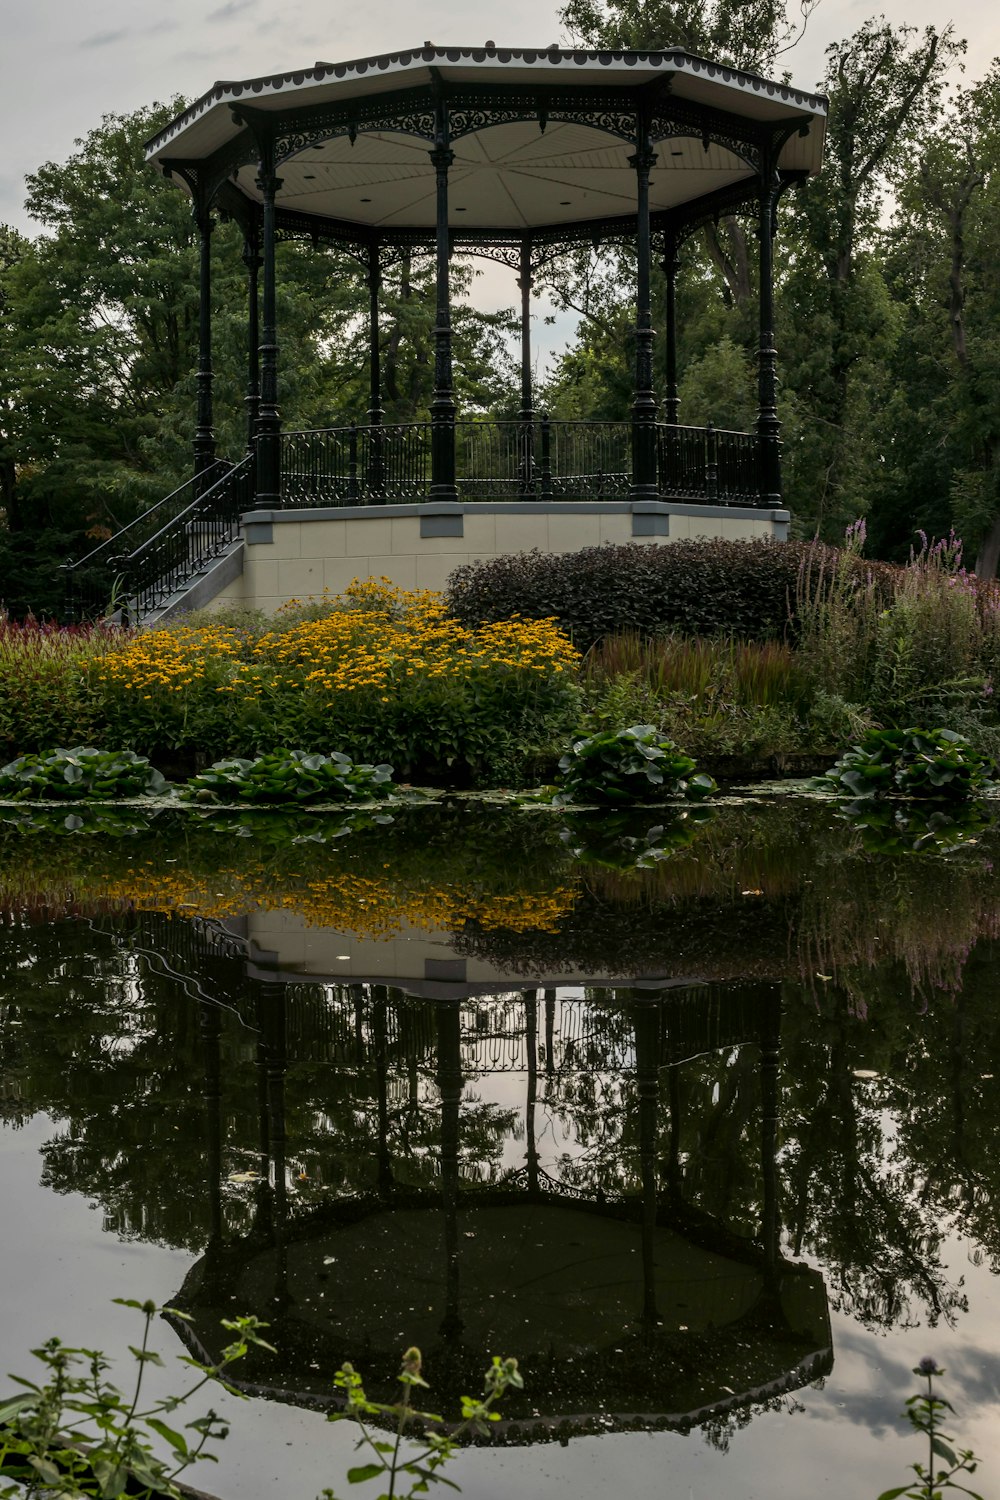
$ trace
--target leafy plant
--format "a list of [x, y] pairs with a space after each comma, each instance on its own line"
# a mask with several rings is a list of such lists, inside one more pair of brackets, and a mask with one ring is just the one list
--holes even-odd
[[903, 730], [871, 730], [839, 759], [820, 781], [857, 797], [888, 795], [960, 799], [989, 787], [992, 768], [988, 760], [973, 749], [965, 737], [949, 729], [908, 728]]
[[717, 789], [711, 776], [696, 772], [696, 763], [671, 740], [662, 738], [652, 725], [636, 725], [619, 731], [606, 731], [577, 740], [559, 762], [560, 786], [555, 798], [557, 804], [574, 802], [629, 803], [656, 801], [680, 795], [694, 801], [704, 799]]
[[[635, 543], [585, 548], [575, 553], [553, 555], [532, 551], [460, 566], [449, 576], [447, 594], [450, 612], [466, 625], [502, 620], [516, 614], [532, 619], [554, 618], [582, 651], [610, 635], [631, 631], [650, 637], [670, 631], [689, 636], [733, 635], [749, 641], [783, 637], [790, 628], [801, 568], [817, 574], [823, 558], [833, 568], [839, 550], [811, 542], [732, 541], [718, 540], [679, 540], [661, 548]], [[889, 596], [898, 568], [852, 560], [846, 565], [854, 572], [875, 578], [877, 588]]]
[[[370, 1460], [349, 1470], [346, 1478], [351, 1485], [378, 1479], [388, 1483], [379, 1500], [404, 1500], [401, 1484], [412, 1480], [405, 1499], [425, 1493], [431, 1483], [443, 1483], [454, 1490], [459, 1487], [437, 1472], [455, 1454], [464, 1435], [485, 1436], [491, 1424], [500, 1420], [495, 1404], [508, 1388], [524, 1389], [516, 1358], [493, 1357], [485, 1375], [483, 1397], [462, 1396], [461, 1423], [446, 1431], [442, 1417], [414, 1408], [411, 1395], [416, 1388], [429, 1388], [422, 1376], [421, 1350], [412, 1346], [404, 1354], [398, 1379], [403, 1388], [400, 1400], [391, 1404], [373, 1402], [366, 1396], [361, 1377], [350, 1363], [345, 1363], [334, 1377], [336, 1387], [344, 1393], [346, 1409], [330, 1415], [329, 1421], [354, 1420], [361, 1431], [356, 1448], [368, 1450]], [[392, 1441], [376, 1436], [369, 1428], [369, 1420], [391, 1422], [395, 1430]], [[409, 1428], [419, 1424], [418, 1452], [409, 1455], [402, 1447]], [[325, 1500], [336, 1500], [333, 1490], [324, 1490]]]
[[35, 799], [108, 799], [160, 794], [167, 786], [164, 776], [152, 767], [147, 759], [130, 751], [109, 751], [87, 746], [23, 756], [0, 769], [0, 796], [16, 800]]
[[[264, 1325], [254, 1317], [227, 1318], [221, 1325], [235, 1335], [216, 1364], [207, 1365], [186, 1357], [181, 1361], [199, 1372], [199, 1377], [184, 1394], [140, 1405], [146, 1366], [164, 1363], [149, 1341], [152, 1320], [162, 1311], [187, 1320], [177, 1309], [159, 1309], [154, 1302], [114, 1299], [117, 1304], [141, 1311], [145, 1320], [141, 1345], [130, 1348], [138, 1366], [132, 1393], [128, 1396], [106, 1378], [110, 1363], [100, 1351], [67, 1347], [54, 1337], [33, 1352], [48, 1374], [42, 1384], [17, 1376], [10, 1377], [24, 1392], [0, 1404], [0, 1473], [15, 1483], [0, 1487], [0, 1496], [10, 1500], [37, 1489], [67, 1497], [93, 1496], [108, 1500], [125, 1495], [179, 1497], [176, 1477], [196, 1462], [215, 1459], [207, 1445], [226, 1436], [228, 1430], [213, 1410], [186, 1423], [182, 1430], [167, 1421], [212, 1380], [220, 1380], [231, 1395], [242, 1394], [226, 1384], [225, 1374], [253, 1345], [271, 1349], [259, 1334]], [[165, 1442], [171, 1457], [160, 1457]]]
[[229, 801], [273, 803], [363, 800], [387, 795], [391, 790], [393, 768], [387, 764], [354, 763], [349, 756], [336, 752], [326, 755], [295, 750], [279, 750], [252, 760], [236, 758], [216, 762], [208, 771], [196, 774], [187, 783], [183, 795], [207, 801], [220, 796]]
[[[976, 1473], [977, 1461], [972, 1450], [954, 1450], [952, 1439], [940, 1430], [940, 1419], [944, 1413], [954, 1411], [951, 1403], [934, 1393], [933, 1378], [944, 1374], [932, 1358], [925, 1357], [912, 1372], [927, 1381], [927, 1389], [907, 1399], [905, 1414], [914, 1430], [926, 1438], [928, 1445], [928, 1461], [926, 1465], [918, 1462], [911, 1465], [919, 1483], [891, 1488], [880, 1495], [878, 1500], [898, 1500], [901, 1496], [909, 1500], [940, 1500], [944, 1490], [952, 1490], [965, 1494], [973, 1500], [982, 1500], [981, 1496], [955, 1481], [955, 1475]], [[935, 1460], [947, 1465], [935, 1470]]]

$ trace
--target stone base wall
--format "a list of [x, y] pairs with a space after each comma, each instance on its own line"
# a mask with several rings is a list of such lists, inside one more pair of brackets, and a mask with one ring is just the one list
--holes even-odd
[[442, 589], [454, 568], [469, 562], [536, 549], [549, 553], [565, 553], [604, 543], [660, 545], [687, 538], [787, 539], [788, 510], [714, 506], [655, 501], [565, 502], [493, 502], [251, 511], [243, 519], [243, 573], [230, 579], [212, 599], [211, 608], [242, 604], [271, 614], [290, 599], [340, 592], [356, 577], [387, 576], [398, 587]]

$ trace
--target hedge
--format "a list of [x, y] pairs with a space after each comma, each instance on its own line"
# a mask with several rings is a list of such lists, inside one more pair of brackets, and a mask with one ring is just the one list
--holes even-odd
[[[751, 640], [788, 636], [800, 572], [807, 562], [814, 578], [845, 559], [841, 550], [813, 542], [681, 540], [667, 545], [634, 544], [587, 547], [575, 553], [556, 555], [532, 551], [464, 565], [450, 575], [446, 595], [451, 614], [470, 627], [519, 615], [535, 619], [554, 617], [582, 651], [608, 635], [627, 630], [653, 634], [673, 631], [692, 636], [730, 634]], [[849, 565], [857, 569], [859, 582], [872, 576], [890, 598], [897, 568], [852, 558]]]

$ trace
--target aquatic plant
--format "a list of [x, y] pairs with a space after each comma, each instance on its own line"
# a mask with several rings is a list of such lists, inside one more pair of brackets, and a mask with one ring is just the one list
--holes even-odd
[[861, 740], [842, 755], [821, 781], [856, 798], [890, 795], [956, 800], [966, 798], [989, 787], [992, 768], [989, 761], [973, 749], [965, 737], [949, 729], [908, 728], [904, 730], [869, 730]]
[[130, 751], [112, 751], [79, 746], [72, 749], [56, 749], [47, 754], [32, 754], [21, 757], [0, 769], [0, 798], [19, 800], [110, 799], [159, 794], [168, 786], [162, 774], [151, 766], [149, 760]]
[[710, 776], [697, 772], [695, 762], [671, 740], [662, 738], [652, 725], [635, 725], [618, 731], [609, 730], [578, 739], [559, 761], [559, 788], [554, 800], [558, 803], [587, 802], [620, 804], [656, 801], [678, 796], [700, 801], [716, 790], [716, 784]]
[[[161, 1309], [151, 1301], [113, 1299], [117, 1305], [139, 1310], [145, 1319], [141, 1345], [130, 1347], [137, 1366], [132, 1394], [128, 1396], [106, 1378], [111, 1364], [101, 1351], [67, 1347], [54, 1337], [33, 1352], [47, 1373], [41, 1384], [19, 1376], [10, 1377], [24, 1392], [0, 1404], [0, 1496], [7, 1500], [38, 1491], [69, 1497], [96, 1497], [113, 1500], [126, 1495], [151, 1500], [152, 1496], [180, 1497], [176, 1478], [197, 1462], [216, 1459], [208, 1445], [227, 1436], [227, 1427], [213, 1410], [178, 1427], [174, 1413], [190, 1402], [213, 1379], [225, 1383], [230, 1369], [254, 1346], [270, 1349], [259, 1331], [266, 1326], [253, 1316], [222, 1320], [222, 1326], [235, 1336], [215, 1364], [204, 1364], [185, 1356], [182, 1362], [200, 1375], [186, 1392], [141, 1406], [146, 1367], [164, 1362], [150, 1346], [151, 1322], [164, 1311], [174, 1318], [187, 1318], [175, 1309]], [[171, 1457], [161, 1457], [165, 1443]]]
[[[167, 1497], [182, 1500], [177, 1478], [199, 1461], [218, 1461], [210, 1445], [227, 1437], [229, 1428], [214, 1410], [178, 1426], [174, 1414], [214, 1380], [231, 1395], [242, 1395], [226, 1378], [252, 1347], [275, 1353], [260, 1333], [268, 1326], [253, 1315], [222, 1320], [221, 1326], [235, 1336], [212, 1365], [184, 1355], [179, 1361], [199, 1374], [188, 1390], [141, 1406], [146, 1368], [164, 1361], [150, 1345], [151, 1322], [160, 1315], [189, 1323], [188, 1314], [147, 1301], [115, 1298], [115, 1304], [140, 1311], [145, 1319], [141, 1345], [129, 1347], [138, 1367], [131, 1396], [106, 1379], [111, 1364], [101, 1351], [67, 1347], [54, 1337], [33, 1352], [48, 1374], [43, 1384], [18, 1376], [10, 1377], [24, 1392], [0, 1404], [0, 1498], [10, 1500], [41, 1490], [71, 1500]], [[483, 1437], [500, 1418], [494, 1406], [508, 1389], [524, 1389], [517, 1359], [494, 1356], [485, 1374], [482, 1397], [462, 1396], [461, 1421], [447, 1429], [442, 1418], [413, 1406], [412, 1392], [425, 1388], [420, 1350], [411, 1346], [403, 1355], [400, 1373], [401, 1398], [393, 1403], [371, 1402], [353, 1365], [345, 1362], [332, 1381], [345, 1407], [327, 1420], [355, 1422], [360, 1432], [357, 1446], [370, 1454], [369, 1462], [349, 1468], [346, 1478], [352, 1486], [375, 1478], [388, 1483], [382, 1500], [408, 1500], [440, 1482], [457, 1491], [460, 1487], [438, 1472], [456, 1454], [465, 1436]], [[393, 1432], [391, 1442], [369, 1430], [371, 1423]], [[324, 1500], [336, 1500], [334, 1489], [326, 1488]]]
[[[414, 1345], [404, 1353], [398, 1379], [403, 1389], [400, 1400], [392, 1404], [372, 1402], [365, 1393], [361, 1377], [350, 1363], [345, 1363], [334, 1377], [334, 1385], [344, 1394], [346, 1410], [330, 1414], [328, 1421], [354, 1421], [362, 1433], [357, 1444], [371, 1455], [369, 1462], [349, 1468], [346, 1478], [351, 1485], [376, 1480], [388, 1483], [380, 1500], [404, 1499], [396, 1483], [412, 1480], [405, 1499], [426, 1493], [430, 1484], [443, 1483], [454, 1490], [459, 1487], [438, 1472], [456, 1453], [464, 1436], [484, 1437], [489, 1434], [489, 1425], [501, 1420], [494, 1406], [508, 1388], [524, 1389], [516, 1358], [494, 1356], [484, 1378], [483, 1397], [462, 1396], [461, 1422], [449, 1429], [440, 1416], [414, 1408], [411, 1395], [416, 1388], [429, 1389], [422, 1375], [422, 1355]], [[395, 1437], [391, 1442], [372, 1434], [368, 1425], [371, 1420], [390, 1425]], [[416, 1425], [417, 1453], [410, 1453], [402, 1446], [410, 1427]], [[333, 1489], [323, 1491], [325, 1500], [337, 1500]]]
[[982, 1496], [955, 1481], [958, 1474], [975, 1474], [978, 1462], [973, 1452], [966, 1449], [955, 1451], [952, 1438], [941, 1431], [940, 1422], [945, 1412], [954, 1412], [951, 1403], [935, 1393], [933, 1381], [944, 1374], [933, 1358], [925, 1357], [912, 1372], [926, 1381], [926, 1389], [907, 1399], [905, 1414], [913, 1429], [928, 1441], [928, 1461], [926, 1465], [917, 1462], [910, 1466], [918, 1478], [918, 1485], [907, 1484], [884, 1491], [877, 1500], [939, 1500], [945, 1490], [955, 1490], [975, 1500], [983, 1500]]
[[220, 799], [235, 802], [274, 803], [364, 800], [388, 796], [392, 791], [392, 766], [385, 764], [354, 763], [350, 757], [336, 752], [326, 755], [295, 750], [279, 750], [252, 760], [236, 758], [220, 761], [189, 779], [182, 795], [200, 800]]

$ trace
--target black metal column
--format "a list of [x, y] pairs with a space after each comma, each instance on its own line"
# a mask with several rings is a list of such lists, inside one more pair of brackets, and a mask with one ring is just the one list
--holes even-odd
[[761, 1235], [765, 1256], [765, 1273], [771, 1286], [775, 1286], [780, 1262], [780, 1240], [781, 1234], [777, 1156], [779, 1141], [779, 1068], [781, 1017], [780, 998], [775, 994], [770, 1000], [766, 1013], [767, 1018], [761, 1039], [760, 1076], [761, 1102], [761, 1165], [763, 1188]]
[[654, 337], [651, 312], [651, 242], [649, 200], [649, 175], [657, 159], [650, 138], [648, 116], [640, 112], [636, 122], [636, 151], [629, 161], [636, 171], [637, 203], [637, 281], [635, 369], [635, 389], [632, 410], [632, 498], [658, 499], [656, 453], [656, 428], [657, 404], [653, 388], [653, 351]]
[[207, 207], [199, 203], [195, 213], [199, 236], [200, 259], [199, 282], [199, 362], [196, 380], [197, 394], [197, 415], [194, 442], [194, 471], [197, 476], [213, 464], [216, 456], [213, 417], [212, 313], [211, 300], [211, 239], [215, 221]]
[[764, 505], [782, 504], [780, 457], [780, 425], [777, 409], [777, 357], [774, 334], [773, 245], [778, 187], [772, 149], [768, 147], [762, 151], [758, 222], [759, 244], [759, 336], [758, 359], [758, 411], [756, 430], [758, 442], [760, 497]]
[[253, 453], [257, 435], [260, 400], [259, 329], [259, 273], [262, 263], [260, 248], [260, 232], [258, 223], [255, 219], [244, 240], [243, 259], [247, 274], [247, 394], [245, 400], [247, 419], [247, 447], [249, 452]]
[[679, 267], [678, 247], [672, 235], [666, 235], [664, 242], [664, 256], [662, 265], [665, 281], [665, 318], [666, 328], [664, 418], [667, 423], [674, 425], [678, 423], [680, 401], [679, 401], [676, 334], [676, 278]]
[[533, 1196], [537, 1195], [539, 1187], [539, 1160], [536, 1136], [536, 1125], [535, 1114], [537, 1099], [538, 1067], [537, 1022], [537, 1004], [538, 992], [534, 990], [524, 991], [525, 1026], [528, 1074], [525, 1119], [527, 1182], [528, 1192]]
[[369, 293], [369, 364], [370, 386], [368, 421], [370, 428], [369, 466], [367, 480], [370, 499], [384, 500], [383, 434], [381, 429], [384, 417], [382, 405], [380, 347], [379, 305], [382, 281], [379, 244], [376, 240], [369, 247], [368, 289]]
[[431, 406], [431, 497], [443, 500], [457, 500], [455, 448], [455, 427], [456, 409], [453, 389], [449, 268], [450, 246], [448, 191], [448, 173], [455, 156], [449, 145], [449, 124], [447, 106], [439, 97], [436, 103], [435, 147], [429, 155], [436, 174], [436, 302], [434, 390]]
[[463, 1087], [461, 1052], [461, 1010], [457, 1001], [440, 1001], [436, 1002], [437, 1022], [437, 1078], [441, 1103], [441, 1145], [440, 1158], [446, 1263], [445, 1274], [445, 1312], [440, 1325], [441, 1336], [447, 1341], [459, 1339], [464, 1326], [460, 1308], [460, 1277], [458, 1207], [459, 1192], [460, 1110]]
[[660, 1006], [650, 998], [641, 998], [633, 991], [633, 1013], [639, 1121], [639, 1151], [642, 1205], [643, 1324], [653, 1326], [659, 1321], [656, 1290], [655, 1235], [657, 1219], [657, 1194], [656, 1167], [659, 1078], [658, 1074]]
[[528, 239], [521, 241], [518, 283], [521, 294], [521, 406], [519, 417], [521, 426], [519, 446], [520, 493], [528, 496], [534, 492], [533, 478], [534, 420], [532, 380], [530, 311], [532, 283], [531, 247]]
[[263, 199], [262, 238], [263, 272], [262, 321], [260, 353], [260, 400], [257, 429], [257, 467], [256, 504], [259, 508], [275, 508], [281, 505], [280, 448], [280, 415], [278, 405], [278, 362], [275, 251], [276, 230], [275, 199], [282, 182], [274, 173], [273, 155], [269, 150], [261, 159], [257, 184]]
[[381, 384], [379, 310], [379, 301], [381, 286], [381, 272], [379, 246], [375, 242], [369, 246], [369, 261], [367, 281], [369, 293], [369, 363], [370, 389], [368, 421], [371, 426], [379, 426], [383, 419]]

